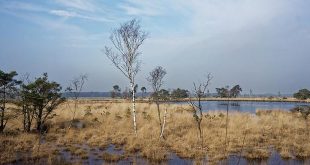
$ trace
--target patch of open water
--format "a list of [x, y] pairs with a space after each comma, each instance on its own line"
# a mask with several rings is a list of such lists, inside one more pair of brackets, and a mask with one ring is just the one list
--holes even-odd
[[[157, 164], [188, 165], [195, 164], [195, 161], [191, 159], [187, 159], [179, 157], [176, 153], [170, 153], [167, 161], [159, 163], [152, 162], [147, 159], [143, 157], [138, 153], [125, 157], [118, 161], [114, 162], [105, 161], [101, 156], [104, 152], [114, 155], [124, 155], [125, 151], [121, 148], [115, 146], [115, 145], [111, 144], [103, 150], [96, 147], [92, 148], [85, 144], [83, 145], [75, 145], [75, 147], [82, 149], [87, 153], [87, 157], [82, 157], [78, 155], [75, 155], [69, 151], [64, 148], [59, 148], [60, 150], [59, 154], [57, 157], [58, 161], [65, 163], [76, 164], [90, 164], [94, 165], [111, 164], [125, 165], [126, 164]], [[238, 155], [232, 155], [227, 158], [229, 159], [221, 160], [216, 164], [223, 165], [249, 165], [247, 164], [258, 165], [266, 164], [275, 165], [299, 165], [310, 164], [310, 159], [283, 159], [278, 152], [272, 151], [271, 156], [267, 159], [247, 159]], [[17, 161], [9, 164], [16, 165], [21, 165], [26, 163], [27, 159], [31, 157], [28, 153], [17, 153], [16, 155]], [[47, 164], [47, 158], [43, 158], [38, 160], [33, 164]], [[206, 159], [198, 162], [204, 164], [208, 164]], [[26, 155], [28, 158], [24, 159]]]

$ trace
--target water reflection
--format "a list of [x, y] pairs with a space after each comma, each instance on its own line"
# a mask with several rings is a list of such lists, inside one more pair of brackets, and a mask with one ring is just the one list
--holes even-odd
[[310, 164], [310, 159], [303, 159], [305, 160], [299, 159], [283, 159], [278, 152], [274, 151], [273, 151], [271, 155], [268, 159], [246, 159], [243, 157], [241, 157], [234, 155], [229, 156], [229, 158], [225, 160], [220, 161], [219, 164], [222, 165], [262, 165], [301, 165]]
[[[258, 110], [274, 110], [278, 109], [285, 110], [289, 110], [297, 106], [310, 106], [310, 103], [289, 102], [261, 102], [241, 101], [230, 101], [229, 104], [229, 110], [232, 111], [246, 112], [255, 113], [257, 109]], [[202, 103], [204, 111], [213, 111], [215, 110], [226, 111], [227, 107], [228, 101], [203, 101]], [[178, 104], [187, 104], [187, 102], [182, 102], [180, 103], [175, 103]]]

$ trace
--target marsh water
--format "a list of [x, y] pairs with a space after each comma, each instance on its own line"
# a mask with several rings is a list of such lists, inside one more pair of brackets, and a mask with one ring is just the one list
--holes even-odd
[[[81, 145], [74, 146], [80, 148], [87, 152], [87, 157], [82, 157], [74, 154], [62, 147], [59, 148], [57, 159], [56, 164], [90, 164], [94, 165], [111, 164], [117, 164], [121, 165], [132, 164], [150, 164], [155, 165], [164, 164], [181, 165], [204, 164], [208, 164], [208, 160], [207, 156], [204, 160], [195, 160], [183, 158], [179, 157], [176, 153], [170, 152], [166, 160], [162, 162], [153, 162], [144, 157], [142, 157], [140, 153], [138, 153], [131, 155], [127, 155], [122, 147], [116, 147], [115, 145], [111, 144], [104, 148], [95, 147], [93, 148], [85, 144]], [[240, 153], [233, 155], [231, 155], [226, 159], [220, 161], [216, 164], [223, 165], [245, 165], [249, 164], [258, 165], [263, 165], [267, 164], [276, 165], [299, 165], [310, 164], [310, 159], [299, 159], [295, 158], [289, 159], [283, 159], [277, 151], [271, 149], [271, 156], [267, 159], [247, 159], [241, 156], [240, 157]], [[15, 165], [32, 164], [46, 164], [48, 158], [43, 158], [32, 162], [33, 161], [27, 162], [27, 159], [21, 160], [17, 159], [18, 161], [9, 164]], [[109, 161], [105, 159], [100, 155], [107, 153], [115, 156], [121, 156], [122, 158], [116, 161]], [[31, 153], [25, 153], [29, 156], [26, 157], [30, 157]], [[21, 156], [20, 154], [16, 154], [17, 158]]]
[[[246, 112], [255, 113], [257, 109], [258, 110], [289, 110], [295, 107], [300, 106], [310, 106], [310, 103], [292, 102], [261, 102], [255, 101], [257, 102], [251, 101], [229, 101], [229, 110], [232, 111]], [[212, 111], [217, 110], [222, 111], [226, 111], [228, 101], [204, 101], [202, 102], [203, 110], [206, 111]], [[175, 104], [189, 104], [186, 102], [179, 102]]]

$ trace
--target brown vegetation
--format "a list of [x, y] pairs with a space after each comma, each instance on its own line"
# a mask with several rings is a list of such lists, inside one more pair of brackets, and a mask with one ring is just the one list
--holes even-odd
[[[79, 102], [78, 108], [76, 115], [73, 129], [65, 129], [69, 126], [72, 116], [65, 102], [56, 111], [57, 116], [49, 121], [50, 128], [44, 139], [45, 143], [39, 144], [37, 133], [23, 133], [17, 130], [22, 128], [22, 124], [19, 118], [12, 120], [8, 123], [5, 135], [0, 135], [0, 164], [18, 161], [23, 161], [44, 158], [51, 160], [55, 160], [54, 156], [58, 155], [60, 150], [64, 149], [72, 154], [87, 159], [86, 148], [76, 146], [88, 145], [90, 149], [98, 148], [103, 151], [110, 144], [114, 144], [124, 149], [126, 155], [139, 154], [143, 157], [155, 162], [166, 160], [169, 158], [169, 153], [175, 153], [181, 157], [199, 160], [208, 157], [208, 162], [213, 163], [226, 158], [227, 155], [234, 154], [240, 154], [247, 158], [269, 158], [272, 149], [278, 151], [283, 158], [304, 158], [310, 156], [310, 142], [306, 132], [308, 132], [305, 120], [300, 114], [283, 111], [258, 111], [257, 115], [248, 113], [230, 112], [230, 123], [228, 129], [229, 140], [227, 150], [225, 150], [225, 137], [226, 117], [224, 112], [212, 112], [203, 114], [205, 119], [201, 122], [204, 135], [203, 142], [205, 149], [201, 151], [196, 124], [189, 105], [162, 104], [167, 109], [167, 121], [166, 126], [165, 139], [161, 139], [157, 136], [159, 131], [156, 104], [140, 103], [137, 104], [138, 132], [138, 136], [135, 136], [131, 123], [131, 115], [129, 107], [130, 103], [113, 103], [101, 101], [96, 102], [84, 100]], [[103, 152], [98, 156], [109, 161], [115, 161], [122, 158], [125, 155], [115, 155]], [[69, 101], [69, 105], [74, 103]]]

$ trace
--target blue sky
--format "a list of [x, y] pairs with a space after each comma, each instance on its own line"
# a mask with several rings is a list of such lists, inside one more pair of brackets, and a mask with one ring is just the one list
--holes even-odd
[[158, 0], [154, 1], [138, 0], [122, 0], [118, 1], [98, 0], [30, 0], [26, 1], [10, 0], [0, 0], [0, 69], [5, 71], [16, 70], [19, 74], [28, 73], [34, 78], [45, 72], [49, 73], [50, 78], [66, 87], [71, 79], [86, 72], [89, 76], [85, 91], [109, 91], [114, 84], [118, 84], [124, 89], [128, 83], [121, 73], [115, 69], [111, 63], [101, 51], [105, 45], [110, 46], [109, 36], [112, 29], [133, 18], [138, 18], [144, 30], [149, 32], [149, 37], [141, 48], [142, 66], [137, 78], [137, 83], [141, 86], [149, 87], [145, 79], [153, 68], [160, 65], [167, 69], [165, 88], [180, 88], [192, 89], [192, 81], [202, 81], [204, 76], [209, 72], [213, 73], [214, 78], [210, 87], [211, 92], [216, 87], [239, 84], [247, 94], [251, 88], [256, 93], [291, 93], [301, 88], [310, 88], [310, 72], [308, 68], [310, 59], [310, 1], [306, 0], [195, 0]]

